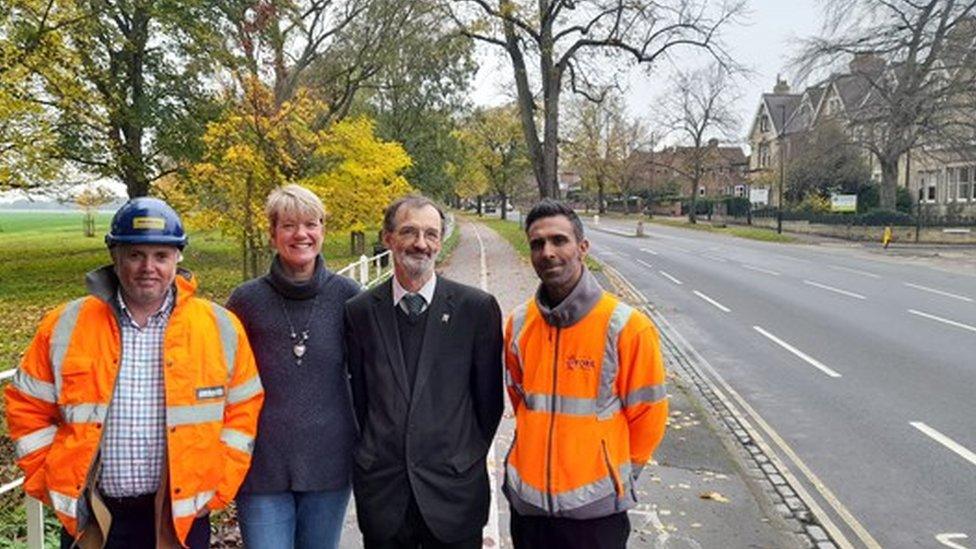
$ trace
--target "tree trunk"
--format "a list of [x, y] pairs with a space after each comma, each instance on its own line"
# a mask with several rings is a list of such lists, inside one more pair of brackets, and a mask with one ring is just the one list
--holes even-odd
[[882, 170], [882, 180], [879, 192], [879, 207], [886, 210], [890, 210], [894, 211], [896, 208], [896, 194], [898, 170], [898, 156], [893, 158], [879, 158], [880, 165]]
[[[506, 50], [511, 58], [516, 86], [517, 95], [521, 124], [530, 160], [541, 198], [549, 197], [544, 170], [544, 158], [542, 145], [539, 140], [538, 131], [535, 124], [535, 100], [529, 85], [526, 66], [518, 36], [511, 21], [506, 19], [504, 23], [504, 31], [506, 42]], [[513, 9], [511, 2], [507, 0], [502, 0], [501, 5], [502, 9]]]
[[692, 225], [697, 223], [697, 202], [699, 182], [696, 177], [692, 182], [692, 192], [689, 215], [689, 221]]
[[477, 199], [477, 213], [478, 217], [482, 217], [483, 215], [483, 195], [478, 194]]
[[543, 170], [544, 184], [548, 189], [548, 194], [543, 196], [555, 199], [560, 198], [560, 190], [558, 184], [558, 144], [559, 110], [561, 79], [558, 69], [552, 67], [548, 83], [544, 90], [544, 113]]
[[605, 184], [602, 178], [597, 181], [598, 186], [597, 189], [598, 213], [602, 215], [606, 213], [605, 202]]
[[506, 193], [501, 193], [501, 214], [500, 216], [501, 220], [507, 220], [507, 213], [508, 197]]

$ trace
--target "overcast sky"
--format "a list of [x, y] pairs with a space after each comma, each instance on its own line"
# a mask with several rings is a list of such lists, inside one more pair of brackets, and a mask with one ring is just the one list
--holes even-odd
[[[794, 40], [814, 34], [820, 30], [823, 18], [820, 4], [814, 0], [749, 0], [748, 12], [741, 25], [727, 28], [724, 40], [731, 54], [738, 62], [755, 72], [742, 82], [739, 90], [741, 97], [736, 104], [742, 123], [740, 134], [743, 142], [762, 93], [771, 92], [778, 73], [789, 78], [792, 86], [792, 69], [785, 64], [797, 48]], [[492, 105], [504, 102], [513, 88], [510, 65], [505, 64], [506, 58], [500, 56], [501, 49], [481, 46], [481, 68], [474, 82], [473, 102], [480, 105]], [[635, 69], [628, 76], [627, 104], [630, 115], [648, 117], [651, 102], [665, 90], [671, 75], [669, 66], [660, 66], [649, 76], [643, 70]], [[676, 56], [682, 64], [699, 65], [707, 61], [707, 57], [692, 50], [684, 50]]]

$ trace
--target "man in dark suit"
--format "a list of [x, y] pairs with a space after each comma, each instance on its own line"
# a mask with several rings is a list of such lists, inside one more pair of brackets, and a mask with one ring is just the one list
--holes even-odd
[[409, 196], [391, 203], [384, 216], [383, 241], [393, 254], [394, 276], [388, 281], [346, 303], [347, 356], [355, 413], [360, 431], [354, 457], [353, 484], [359, 524], [367, 549], [406, 548], [480, 548], [491, 498], [485, 459], [503, 410], [501, 313], [495, 298], [484, 292], [435, 275], [434, 262], [441, 248], [443, 213], [432, 201], [419, 196]]

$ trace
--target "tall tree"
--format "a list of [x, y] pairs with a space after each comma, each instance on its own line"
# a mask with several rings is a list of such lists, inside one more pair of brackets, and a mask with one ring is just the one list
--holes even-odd
[[639, 159], [635, 152], [648, 145], [645, 127], [639, 119], [630, 119], [625, 112], [622, 97], [612, 93], [597, 104], [580, 98], [573, 102], [569, 112], [568, 129], [564, 147], [571, 164], [580, 174], [584, 189], [596, 191], [599, 214], [605, 213], [607, 191], [621, 194], [628, 197], [638, 181]]
[[822, 35], [808, 39], [797, 61], [803, 75], [856, 57], [850, 68], [870, 89], [863, 101], [844, 107], [855, 140], [878, 160], [882, 174], [880, 202], [882, 208], [895, 210], [899, 160], [915, 147], [948, 150], [972, 146], [972, 137], [976, 129], [976, 3], [969, 1], [943, 0], [895, 0], [880, 2], [869, 0], [829, 0], [826, 4], [827, 21]]
[[523, 188], [530, 171], [528, 160], [515, 106], [503, 106], [490, 109], [477, 111], [467, 122], [461, 132], [461, 142], [479, 165], [487, 185], [487, 190], [501, 198], [501, 219], [507, 219], [507, 208], [511, 199]]
[[373, 79], [364, 86], [362, 108], [353, 108], [352, 112], [364, 112], [377, 120], [377, 133], [381, 138], [401, 142], [414, 161], [406, 175], [413, 185], [427, 195], [449, 199], [456, 185], [453, 176], [447, 169], [447, 163], [459, 159], [459, 142], [453, 137], [457, 116], [466, 106], [469, 95], [469, 83], [476, 69], [473, 57], [473, 40], [457, 33], [444, 19], [437, 2], [421, 1], [411, 3], [414, 15], [405, 21], [398, 41], [390, 49], [390, 55]]
[[[742, 0], [732, 0], [718, 4], [704, 0], [670, 0], [648, 3], [596, 0], [521, 0], [459, 0], [452, 3], [452, 16], [468, 36], [504, 49], [512, 66], [522, 126], [540, 196], [558, 196], [558, 149], [561, 94], [567, 81], [572, 91], [593, 99], [601, 97], [606, 88], [608, 76], [617, 73], [613, 61], [627, 61], [643, 65], [649, 70], [655, 61], [680, 46], [705, 50], [723, 62], [730, 62], [718, 39], [719, 31], [743, 9]], [[537, 97], [541, 97], [541, 106], [537, 105]], [[541, 135], [537, 124], [541, 119]]]
[[213, 34], [208, 23], [215, 18], [209, 3], [202, 0], [175, 0], [171, 2], [88, 0], [80, 3], [57, 0], [57, 7], [78, 12], [75, 23], [61, 28], [57, 34], [62, 46], [60, 54], [31, 71], [38, 90], [36, 99], [53, 113], [58, 139], [57, 159], [69, 162], [87, 172], [125, 182], [129, 196], [146, 195], [153, 181], [174, 170], [178, 159], [193, 155], [196, 141], [215, 110], [208, 100], [207, 63], [202, 60], [212, 43]]
[[737, 98], [729, 72], [721, 65], [714, 64], [677, 76], [664, 96], [658, 101], [657, 116], [663, 129], [683, 146], [678, 161], [667, 166], [683, 174], [691, 184], [691, 206], [688, 219], [694, 224], [697, 219], [696, 209], [700, 183], [712, 164], [717, 161], [715, 147], [708, 146], [711, 138], [736, 136], [740, 123], [733, 106]]
[[363, 118], [350, 118], [336, 123], [323, 130], [316, 129], [316, 121], [328, 108], [301, 87], [289, 101], [277, 105], [272, 89], [253, 78], [245, 90], [244, 96], [208, 127], [202, 160], [190, 166], [181, 177], [168, 179], [162, 189], [180, 209], [186, 211], [190, 222], [201, 227], [219, 229], [240, 243], [242, 274], [246, 279], [257, 275], [267, 254], [267, 228], [262, 206], [268, 194], [275, 187], [292, 182], [306, 185], [323, 198], [329, 213], [328, 229], [338, 231], [378, 226], [381, 220], [383, 207], [392, 199], [411, 190], [401, 173], [411, 162], [399, 144], [383, 142], [374, 136], [372, 122]]
[[43, 189], [52, 182], [61, 179], [63, 163], [56, 160], [57, 140], [55, 112], [46, 104], [39, 88], [37, 74], [42, 73], [49, 79], [58, 80], [62, 87], [71, 86], [71, 82], [53, 68], [59, 60], [68, 55], [64, 42], [64, 32], [84, 19], [85, 12], [72, 3], [63, 3], [52, 0], [9, 0], [0, 4], [0, 105], [0, 190], [19, 189], [29, 191]]
[[825, 198], [832, 192], [856, 193], [865, 185], [870, 183], [870, 169], [861, 148], [852, 143], [848, 135], [836, 121], [824, 121], [805, 134], [793, 136], [791, 145], [797, 152], [791, 155], [786, 165], [787, 197], [791, 202], [799, 202], [811, 193]]

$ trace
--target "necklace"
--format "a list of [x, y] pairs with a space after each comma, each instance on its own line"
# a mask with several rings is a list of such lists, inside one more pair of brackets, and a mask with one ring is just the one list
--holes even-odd
[[314, 314], [318, 298], [318, 294], [315, 295], [308, 317], [302, 330], [297, 334], [282, 297], [278, 294], [278, 299], [289, 328], [289, 335], [293, 345], [292, 350], [297, 366], [301, 366], [306, 349], [305, 343], [309, 337], [309, 328], [311, 320]]

